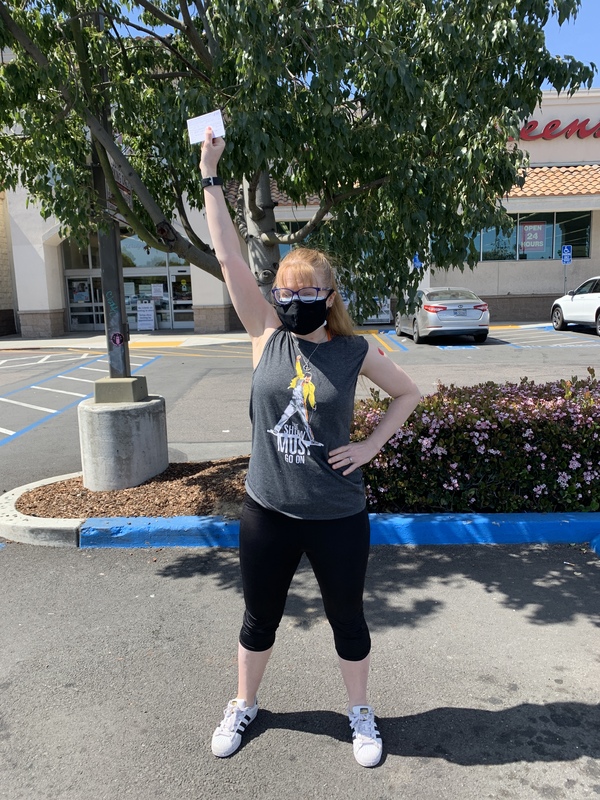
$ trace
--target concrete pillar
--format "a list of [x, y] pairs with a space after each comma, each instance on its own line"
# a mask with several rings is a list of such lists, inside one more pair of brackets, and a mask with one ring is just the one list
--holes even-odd
[[59, 249], [61, 240], [59, 223], [55, 218], [43, 219], [38, 205], [30, 201], [27, 191], [21, 186], [14, 191], [7, 193], [10, 227], [9, 234], [11, 243], [19, 321], [22, 336], [26, 338], [49, 338], [65, 333], [65, 315], [66, 299], [61, 255]]
[[93, 491], [115, 490], [134, 487], [164, 471], [168, 466], [168, 451], [165, 402], [163, 397], [152, 395], [145, 400], [135, 402], [97, 403], [91, 398], [78, 405], [78, 414], [84, 486]]

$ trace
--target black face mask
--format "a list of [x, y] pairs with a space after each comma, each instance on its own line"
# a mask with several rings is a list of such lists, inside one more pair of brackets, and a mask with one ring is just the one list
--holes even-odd
[[275, 309], [281, 322], [285, 328], [293, 333], [301, 335], [306, 335], [311, 333], [323, 325], [329, 313], [329, 309], [325, 300], [317, 300], [311, 303], [304, 303], [298, 299], [294, 299], [289, 303], [285, 305], [275, 305]]

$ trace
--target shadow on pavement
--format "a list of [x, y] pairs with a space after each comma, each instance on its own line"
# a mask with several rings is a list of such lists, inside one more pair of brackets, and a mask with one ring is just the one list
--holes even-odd
[[[533, 762], [573, 761], [585, 757], [600, 759], [600, 741], [596, 734], [600, 727], [600, 706], [574, 702], [558, 702], [538, 705], [527, 703], [496, 711], [467, 708], [441, 707], [410, 716], [378, 719], [386, 754], [408, 757], [438, 758], [464, 766]], [[244, 746], [271, 728], [327, 736], [342, 742], [351, 741], [347, 718], [341, 714], [329, 711], [315, 711], [275, 713], [263, 708], [244, 738]]]
[[[380, 546], [372, 548], [365, 595], [365, 611], [370, 627], [415, 627], [444, 610], [444, 602], [439, 599], [438, 586], [459, 588], [466, 582], [475, 582], [497, 598], [502, 608], [522, 611], [525, 621], [538, 626], [571, 622], [581, 617], [600, 627], [600, 559], [583, 545], [558, 545], [472, 546], [459, 547], [418, 547]], [[203, 549], [193, 553], [188, 552], [158, 572], [159, 576], [172, 579], [195, 579], [211, 575], [221, 589], [242, 592], [236, 550]], [[308, 627], [324, 619], [321, 603], [314, 604], [319, 592], [308, 562], [303, 559], [290, 591], [285, 614], [299, 626]], [[402, 605], [403, 596], [415, 591], [431, 590], [431, 597], [412, 598]]]

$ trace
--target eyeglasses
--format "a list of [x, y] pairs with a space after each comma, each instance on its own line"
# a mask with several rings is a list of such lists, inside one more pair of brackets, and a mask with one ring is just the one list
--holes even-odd
[[[313, 303], [317, 300], [326, 300], [335, 290], [321, 287], [304, 287], [299, 290], [295, 291], [285, 288], [276, 288], [271, 290], [276, 303], [280, 305], [287, 305], [293, 300], [295, 295], [302, 303]], [[325, 296], [319, 297], [319, 291], [325, 291], [328, 293]]]

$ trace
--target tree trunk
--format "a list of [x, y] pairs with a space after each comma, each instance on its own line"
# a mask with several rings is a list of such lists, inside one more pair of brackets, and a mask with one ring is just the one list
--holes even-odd
[[243, 182], [244, 198], [244, 213], [247, 232], [248, 255], [250, 267], [264, 296], [270, 301], [270, 292], [279, 264], [279, 245], [262, 242], [261, 236], [263, 232], [275, 233], [276, 229], [274, 210], [275, 204], [272, 199], [268, 172], [262, 172], [256, 190], [255, 204], [249, 201], [249, 183], [245, 177]]

